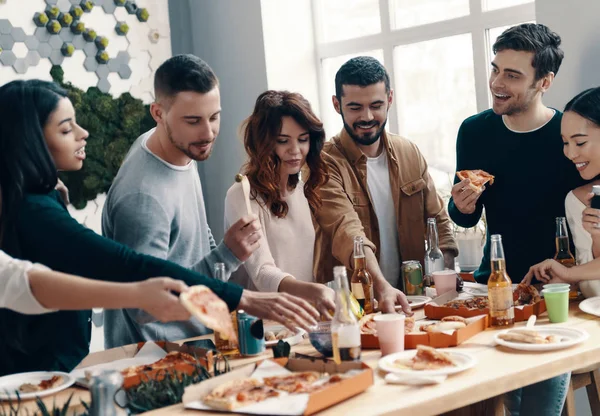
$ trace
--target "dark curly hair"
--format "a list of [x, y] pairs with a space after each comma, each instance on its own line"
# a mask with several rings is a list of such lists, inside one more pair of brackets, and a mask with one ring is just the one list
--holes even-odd
[[559, 35], [551, 31], [546, 25], [538, 24], [526, 23], [506, 29], [497, 39], [493, 46], [493, 50], [494, 54], [507, 49], [518, 51], [533, 52], [534, 54], [532, 65], [535, 69], [535, 79], [539, 80], [551, 72], [557, 74], [564, 56], [564, 52], [560, 49], [561, 39]]
[[[284, 91], [276, 91], [270, 90], [263, 93], [257, 98], [253, 112], [245, 121], [242, 126], [244, 145], [249, 158], [243, 168], [243, 172], [248, 178], [251, 188], [251, 197], [263, 205], [279, 218], [283, 218], [287, 215], [288, 209], [287, 203], [281, 198], [281, 192], [279, 188], [279, 170], [281, 162], [275, 153], [276, 139], [281, 131], [283, 117], [290, 116], [301, 126], [309, 132], [310, 142], [310, 149], [307, 155], [306, 163], [310, 172], [304, 186], [304, 192], [310, 207], [313, 212], [321, 206], [321, 199], [319, 193], [320, 188], [328, 179], [327, 167], [321, 157], [321, 152], [325, 139], [325, 133], [322, 122], [314, 114], [308, 101], [301, 94]], [[295, 188], [299, 180], [299, 175], [290, 175], [288, 185]]]

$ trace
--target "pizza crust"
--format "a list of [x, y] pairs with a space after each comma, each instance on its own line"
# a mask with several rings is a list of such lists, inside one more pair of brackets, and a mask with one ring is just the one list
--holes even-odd
[[[201, 400], [209, 407], [220, 410], [226, 410], [230, 411], [242, 407], [265, 400], [271, 397], [277, 397], [279, 394], [269, 387], [263, 385], [261, 381], [251, 378], [240, 379], [232, 380], [218, 386], [209, 394]], [[247, 394], [252, 392], [255, 393], [252, 398]], [[243, 397], [249, 398], [244, 401]]]

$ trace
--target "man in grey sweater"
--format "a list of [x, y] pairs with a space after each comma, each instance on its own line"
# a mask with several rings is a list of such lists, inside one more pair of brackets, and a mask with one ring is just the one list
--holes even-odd
[[[216, 244], [207, 222], [202, 190], [196, 162], [205, 160], [209, 157], [220, 126], [220, 97], [218, 81], [212, 69], [200, 59], [192, 55], [177, 55], [164, 62], [157, 70], [154, 84], [156, 100], [149, 109], [158, 126], [139, 137], [128, 153], [109, 191], [103, 211], [102, 220], [103, 235], [128, 246], [139, 252], [168, 260], [211, 277], [216, 262], [224, 263], [227, 276], [236, 269], [258, 248], [261, 237], [260, 224], [256, 215], [244, 216], [226, 232], [223, 242]], [[105, 347], [109, 348], [149, 340], [177, 340], [205, 334], [209, 331], [195, 319], [172, 323], [155, 322], [154, 318], [140, 310], [105, 310]]]

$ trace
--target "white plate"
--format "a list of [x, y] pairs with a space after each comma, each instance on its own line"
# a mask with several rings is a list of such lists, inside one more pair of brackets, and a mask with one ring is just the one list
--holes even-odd
[[586, 299], [579, 304], [579, 306], [580, 310], [586, 313], [597, 316], [600, 316], [600, 296], [596, 296], [598, 297], [593, 297]]
[[[432, 300], [432, 298], [425, 296], [406, 296], [407, 299], [411, 308], [414, 309], [424, 306], [424, 305]], [[398, 305], [395, 307], [397, 308], [400, 306]]]
[[505, 341], [499, 338], [500, 334], [508, 332], [509, 330], [502, 331], [496, 334], [494, 338], [495, 342], [499, 345], [518, 350], [529, 351], [550, 351], [567, 348], [580, 343], [588, 339], [590, 334], [580, 329], [561, 327], [536, 327], [532, 328], [545, 337], [551, 335], [562, 336], [562, 341], [558, 343], [544, 344], [531, 344]]
[[408, 360], [415, 356], [417, 350], [408, 350], [388, 355], [380, 359], [378, 364], [380, 369], [398, 374], [418, 376], [418, 375], [427, 376], [448, 375], [458, 373], [466, 370], [474, 366], [477, 362], [476, 358], [471, 355], [462, 352], [458, 352], [447, 349], [440, 349], [451, 356], [452, 359], [456, 362], [457, 366], [433, 370], [426, 370], [420, 371], [397, 367], [393, 363], [396, 359]]
[[[292, 346], [297, 344], [301, 342], [303, 338], [304, 330], [300, 328], [296, 328], [296, 332], [293, 336], [289, 337], [283, 339], [283, 341], [288, 342]], [[270, 331], [277, 335], [278, 332], [282, 330], [287, 329], [284, 325], [271, 325], [265, 327], [264, 330], [265, 334]], [[265, 345], [268, 347], [276, 346], [279, 340], [274, 340], [272, 341], [265, 341]]]
[[14, 393], [24, 383], [39, 384], [41, 381], [50, 379], [54, 376], [63, 376], [63, 384], [59, 385], [54, 388], [37, 392], [25, 393], [19, 393], [20, 399], [27, 399], [46, 396], [59, 392], [71, 386], [75, 382], [75, 378], [64, 372], [49, 372], [42, 371], [38, 372], [21, 373], [0, 377], [0, 400], [16, 400], [18, 396]]

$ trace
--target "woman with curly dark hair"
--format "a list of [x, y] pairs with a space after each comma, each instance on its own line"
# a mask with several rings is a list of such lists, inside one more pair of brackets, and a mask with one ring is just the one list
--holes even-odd
[[[232, 279], [248, 288], [255, 288], [261, 291], [277, 291], [290, 293], [314, 302], [321, 313], [328, 315], [328, 311], [334, 309], [333, 291], [324, 285], [314, 283], [313, 272], [313, 260], [315, 236], [311, 214], [321, 207], [319, 189], [328, 180], [327, 169], [320, 155], [325, 136], [322, 122], [315, 116], [308, 101], [298, 93], [268, 90], [258, 97], [253, 112], [243, 125], [243, 137], [248, 159], [241, 172], [247, 176], [251, 187], [250, 196], [252, 210], [259, 215], [264, 238], [260, 246], [245, 263], [232, 275]], [[225, 228], [229, 226], [246, 213], [242, 185], [236, 182], [228, 191], [225, 203]]]

